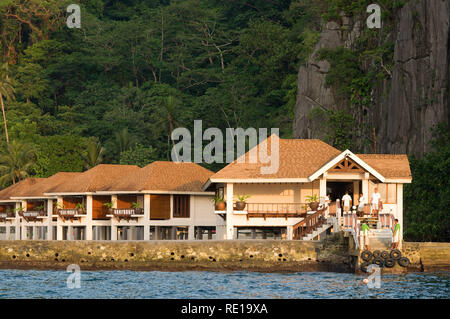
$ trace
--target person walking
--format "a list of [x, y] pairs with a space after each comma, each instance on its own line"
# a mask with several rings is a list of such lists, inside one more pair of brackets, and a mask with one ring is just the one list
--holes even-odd
[[377, 186], [374, 190], [374, 192], [372, 195], [371, 203], [372, 207], [372, 214], [377, 214], [379, 209], [379, 204], [381, 199], [381, 195], [378, 191], [378, 190]]
[[361, 226], [361, 229], [363, 233], [363, 241], [362, 245], [364, 246], [366, 250], [370, 250], [369, 245], [369, 232], [370, 228], [367, 223], [363, 222]]
[[360, 196], [358, 202], [358, 207], [357, 212], [358, 210], [358, 216], [363, 217], [364, 213], [364, 209], [365, 203], [366, 201], [364, 196], [362, 195], [364, 194], [360, 194]]
[[344, 208], [344, 212], [349, 212], [351, 206], [352, 200], [351, 196], [349, 194], [347, 190], [342, 198]]
[[391, 249], [398, 249], [399, 240], [400, 234], [400, 226], [398, 222], [398, 219], [395, 219], [394, 224], [393, 232], [392, 243]]

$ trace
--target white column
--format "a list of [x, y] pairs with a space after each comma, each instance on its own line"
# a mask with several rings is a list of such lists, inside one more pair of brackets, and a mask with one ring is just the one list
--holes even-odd
[[369, 174], [367, 173], [364, 174], [364, 179], [362, 181], [362, 191], [364, 198], [365, 196], [366, 202], [366, 203], [370, 203], [369, 194]]
[[91, 241], [93, 238], [92, 234], [93, 216], [92, 214], [93, 210], [93, 206], [92, 208], [93, 200], [92, 195], [87, 195], [86, 198], [86, 215], [85, 219], [86, 223], [86, 230], [85, 239]]
[[226, 190], [226, 239], [230, 240], [234, 239], [234, 234], [233, 213], [233, 184], [231, 183], [227, 183]]
[[17, 212], [17, 210], [20, 206], [20, 203], [17, 203], [16, 201], [15, 206], [16, 209], [15, 214], [15, 221], [14, 219], [15, 225], [15, 238], [16, 240], [20, 240], [21, 238], [21, 229], [20, 218]]
[[48, 199], [47, 202], [47, 218], [46, 222], [47, 228], [47, 240], [52, 240], [53, 238], [53, 222], [52, 224], [53, 216], [53, 201], [52, 199]]
[[293, 226], [287, 226], [287, 231], [286, 236], [287, 238], [285, 239], [289, 240], [293, 240]]
[[68, 226], [67, 236], [67, 240], [74, 240], [73, 231], [74, 231], [73, 226]]
[[63, 240], [63, 226], [59, 224], [57, 224], [57, 240]]
[[117, 241], [117, 226], [115, 225], [111, 225], [111, 240], [116, 241]]
[[[320, 199], [319, 202], [323, 202], [325, 205], [325, 201], [323, 201], [325, 198], [327, 194], [326, 191], [327, 180], [326, 178], [327, 174], [326, 171], [323, 175], [323, 177], [318, 181], [320, 182], [319, 187], [319, 195]], [[329, 218], [328, 217], [329, 208], [327, 206], [325, 213], [325, 218]], [[289, 238], [289, 231], [288, 231], [287, 235], [288, 239], [292, 239], [292, 232], [291, 233], [291, 238]], [[289, 227], [287, 228], [289, 229]]]
[[129, 238], [126, 239], [130, 240], [136, 240], [137, 236], [135, 235], [137, 235], [137, 231], [136, 226], [130, 226], [129, 229], [130, 230], [129, 233]]
[[397, 215], [396, 217], [399, 221], [400, 227], [399, 242], [399, 246], [400, 250], [402, 248], [403, 236], [403, 184], [397, 184]]
[[151, 206], [150, 199], [150, 194], [144, 194], [144, 206], [143, 204], [144, 212], [143, 222], [144, 224], [144, 240], [149, 240], [150, 238], [150, 227], [149, 223], [150, 219], [150, 204]]
[[195, 240], [195, 226], [189, 226], [188, 229], [188, 240]]
[[39, 226], [33, 226], [33, 233], [32, 237], [33, 235], [32, 239], [34, 240], [38, 240], [39, 236]]
[[6, 238], [4, 239], [9, 240], [10, 240], [10, 231], [11, 225], [6, 225]]

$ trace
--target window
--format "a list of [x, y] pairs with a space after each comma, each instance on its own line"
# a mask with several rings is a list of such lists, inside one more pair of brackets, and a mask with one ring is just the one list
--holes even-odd
[[190, 196], [188, 195], [174, 195], [173, 198], [173, 217], [184, 218], [189, 218], [190, 216]]
[[397, 194], [397, 185], [395, 184], [388, 184], [378, 183], [380, 184], [375, 184], [371, 193], [372, 194], [374, 190], [375, 187], [378, 188], [379, 194], [380, 192], [382, 202], [386, 204], [396, 204]]

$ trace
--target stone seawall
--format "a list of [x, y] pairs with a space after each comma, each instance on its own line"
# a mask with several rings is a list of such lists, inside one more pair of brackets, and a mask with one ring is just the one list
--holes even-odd
[[[116, 269], [173, 271], [190, 270], [230, 271], [237, 270], [272, 272], [325, 271], [352, 272], [350, 263], [346, 261], [345, 253], [334, 259], [334, 254], [326, 253], [319, 242], [307, 241], [251, 240], [253, 241], [154, 241], [143, 242], [129, 241], [124, 242], [98, 241], [89, 242], [83, 241], [0, 241], [0, 268], [7, 269], [65, 269], [70, 264], [78, 264], [83, 270], [112, 270]], [[333, 245], [333, 250], [340, 249]]]
[[[275, 272], [325, 271], [340, 272], [358, 272], [358, 253], [354, 251], [348, 237], [341, 233], [329, 237], [324, 242], [305, 241], [254, 240], [248, 241], [123, 241], [116, 242], [104, 241], [0, 241], [0, 269], [66, 269], [69, 264], [78, 264], [82, 270], [145, 270], [178, 271], [192, 270], [227, 271], [244, 270], [248, 271]], [[404, 268], [397, 265], [393, 268], [385, 268], [382, 272], [397, 273], [412, 271], [421, 271], [450, 270], [450, 243], [404, 243], [402, 253], [412, 261], [410, 267]]]

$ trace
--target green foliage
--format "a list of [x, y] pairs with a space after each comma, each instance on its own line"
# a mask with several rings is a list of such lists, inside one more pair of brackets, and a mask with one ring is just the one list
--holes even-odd
[[84, 166], [84, 162], [82, 156], [83, 152], [85, 151], [89, 141], [85, 138], [76, 136], [60, 135], [56, 135], [52, 136], [46, 136], [38, 137], [37, 141], [36, 162], [33, 167], [33, 175], [40, 177], [47, 177], [61, 171], [72, 172], [79, 172], [83, 170]]
[[433, 133], [434, 139], [432, 144], [434, 151], [424, 154], [423, 158], [410, 157], [413, 180], [411, 184], [405, 186], [404, 195], [404, 234], [405, 240], [412, 241], [437, 241], [446, 242], [450, 241], [450, 213], [449, 209], [450, 205], [450, 129], [448, 125], [439, 124]]
[[120, 153], [120, 164], [135, 165], [140, 166], [138, 167], [143, 167], [149, 164], [158, 159], [156, 150], [150, 146], [151, 147], [145, 147], [141, 144], [137, 144], [129, 149]]
[[7, 145], [5, 150], [0, 157], [0, 184], [3, 185], [15, 184], [16, 182], [28, 177], [35, 160], [35, 151], [33, 147], [29, 144], [21, 142], [16, 140], [13, 140]]

